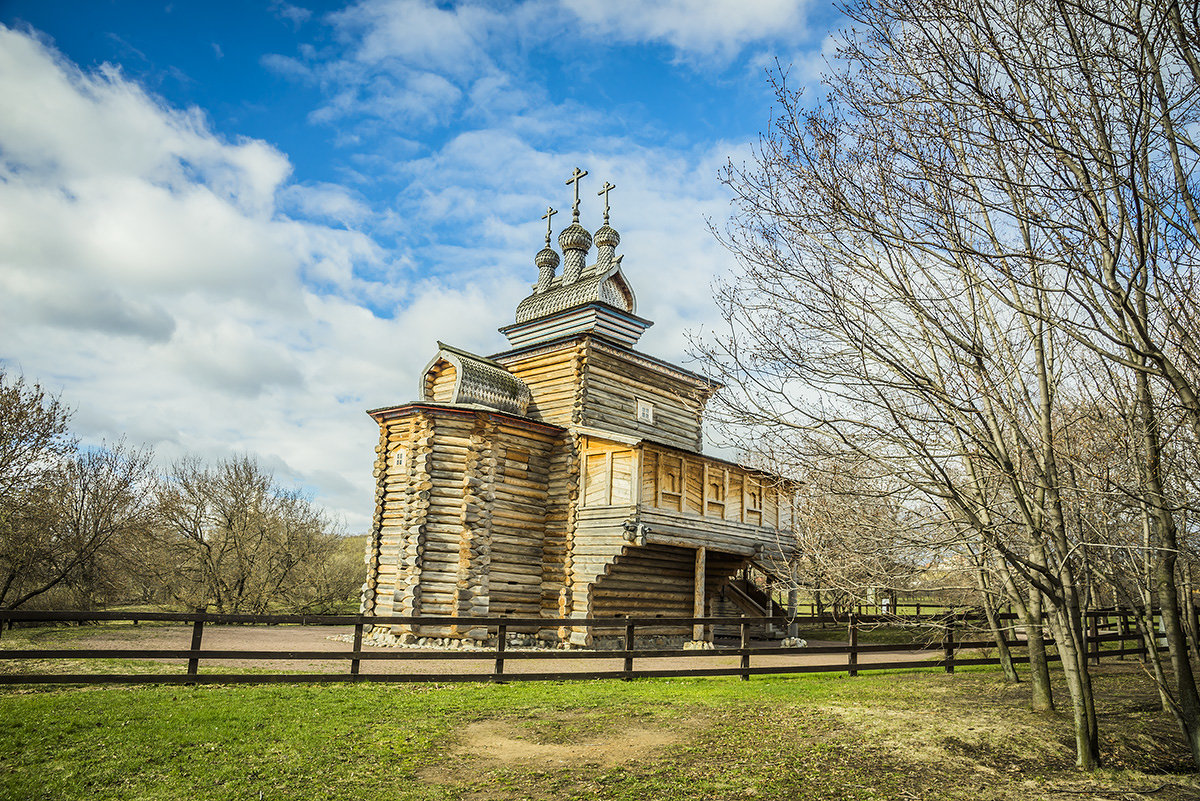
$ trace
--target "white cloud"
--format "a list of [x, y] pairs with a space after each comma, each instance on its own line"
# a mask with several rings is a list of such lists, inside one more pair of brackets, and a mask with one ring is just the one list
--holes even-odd
[[[287, 479], [306, 487], [357, 530], [367, 525], [375, 428], [362, 409], [410, 399], [407, 379], [427, 359], [427, 329], [430, 314], [464, 317], [477, 295], [439, 289], [417, 317], [407, 316], [401, 302], [420, 303], [431, 289], [378, 282], [396, 268], [364, 233], [286, 216], [280, 210], [352, 224], [369, 213], [355, 194], [333, 185], [290, 186], [288, 158], [261, 141], [226, 141], [210, 132], [200, 112], [168, 108], [109, 67], [84, 74], [34, 38], [0, 27], [0, 97], [17, 112], [0, 116], [0, 364], [60, 387], [78, 411], [75, 428], [88, 441], [121, 437], [154, 445], [165, 461], [190, 452], [212, 459], [251, 451]], [[378, 316], [364, 306], [364, 297], [385, 314]]]
[[805, 0], [661, 0], [654, 2], [639, 0], [562, 0], [565, 7], [577, 15], [593, 37], [633, 43], [661, 42], [669, 45], [686, 56], [730, 58], [748, 46], [763, 42], [788, 42], [806, 36], [805, 17], [808, 4]]
[[[372, 209], [363, 195], [331, 183], [291, 183], [287, 157], [260, 140], [229, 141], [213, 134], [200, 111], [168, 108], [109, 67], [85, 74], [28, 36], [0, 29], [0, 98], [20, 113], [0, 115], [0, 363], [59, 386], [80, 410], [75, 423], [86, 439], [128, 437], [155, 445], [165, 460], [190, 452], [212, 460], [240, 451], [254, 453], [286, 480], [303, 485], [359, 531], [368, 523], [376, 427], [362, 410], [413, 400], [418, 373], [439, 339], [485, 354], [507, 347], [496, 328], [506, 324], [536, 275], [532, 257], [542, 245], [544, 205], [570, 208], [565, 178], [576, 164], [592, 172], [584, 187], [584, 225], [600, 225], [599, 183], [614, 181], [613, 217], [642, 314], [656, 321], [640, 347], [658, 356], [681, 361], [686, 351], [685, 328], [710, 324], [715, 315], [709, 284], [731, 261], [705, 228], [705, 217], [724, 218], [728, 201], [716, 178], [717, 167], [742, 143], [719, 143], [681, 152], [606, 133], [598, 109], [536, 102], [540, 90], [515, 78], [487, 46], [499, 32], [519, 36], [537, 26], [523, 18], [506, 20], [476, 6], [445, 10], [419, 2], [366, 2], [337, 16], [346, 56], [327, 61], [313, 51], [276, 64], [324, 88], [326, 116], [378, 113], [388, 124], [403, 116], [426, 124], [446, 114], [466, 115], [480, 128], [453, 134], [439, 146], [397, 137], [396, 152], [362, 161], [363, 182], [386, 170], [402, 186], [391, 209]], [[391, 256], [356, 226], [397, 237], [404, 256]], [[391, 45], [406, 35], [428, 41]]]
[[348, 189], [338, 185], [326, 183], [317, 183], [309, 185], [294, 184], [283, 188], [278, 196], [285, 208], [293, 209], [303, 217], [323, 219], [349, 226], [361, 224], [372, 216], [372, 210], [363, 200]]

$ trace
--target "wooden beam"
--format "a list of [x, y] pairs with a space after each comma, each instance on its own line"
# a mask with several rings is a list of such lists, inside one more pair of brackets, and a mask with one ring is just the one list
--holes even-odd
[[[694, 594], [693, 613], [694, 617], [705, 617], [706, 550], [704, 547], [696, 548], [694, 577]], [[704, 624], [695, 624], [693, 628], [692, 640], [707, 640]]]

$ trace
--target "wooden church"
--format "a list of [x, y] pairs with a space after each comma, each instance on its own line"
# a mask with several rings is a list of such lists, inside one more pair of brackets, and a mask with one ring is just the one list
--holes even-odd
[[[534, 256], [539, 280], [516, 310], [514, 323], [501, 329], [512, 347], [486, 358], [442, 343], [419, 378], [416, 401], [369, 411], [379, 425], [374, 523], [367, 556], [369, 572], [363, 595], [363, 612], [378, 615], [471, 617], [580, 618], [627, 615], [680, 617], [762, 612], [737, 574], [751, 564], [777, 564], [792, 542], [788, 484], [779, 477], [701, 454], [705, 403], [720, 386], [714, 381], [634, 349], [650, 321], [636, 315], [636, 297], [615, 251], [621, 238], [609, 222], [609, 183], [597, 194], [604, 197], [604, 222], [593, 236], [579, 223], [579, 185], [586, 172], [575, 169], [573, 220], [557, 237], [562, 257], [551, 246], [552, 209], [547, 209], [546, 246]], [[588, 630], [549, 624], [532, 632], [543, 640], [589, 645]], [[411, 635], [486, 639], [487, 631], [469, 626], [426, 626]], [[699, 639], [711, 633], [698, 626], [666, 633]]]

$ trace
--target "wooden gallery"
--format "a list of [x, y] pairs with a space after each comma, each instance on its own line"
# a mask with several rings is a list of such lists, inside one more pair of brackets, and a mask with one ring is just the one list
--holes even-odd
[[[579, 224], [579, 181], [586, 173], [575, 170], [573, 220], [558, 236], [562, 257], [551, 247], [552, 208], [547, 210], [546, 246], [534, 256], [539, 280], [516, 310], [515, 322], [501, 329], [511, 349], [485, 358], [442, 343], [420, 377], [417, 401], [368, 412], [379, 424], [376, 501], [362, 606], [366, 614], [408, 616], [559, 618], [765, 614], [770, 602], [739, 574], [747, 566], [777, 564], [792, 542], [788, 485], [776, 476], [701, 454], [704, 405], [719, 384], [633, 348], [651, 322], [636, 315], [635, 295], [614, 252], [621, 238], [609, 224], [608, 183], [603, 190], [605, 220], [594, 236]], [[393, 629], [405, 639], [420, 635], [486, 640], [483, 627], [450, 626]], [[590, 645], [588, 630], [550, 624], [534, 632], [540, 640]], [[711, 637], [711, 628], [688, 626], [658, 633], [690, 640]], [[596, 261], [586, 263], [594, 242]]]

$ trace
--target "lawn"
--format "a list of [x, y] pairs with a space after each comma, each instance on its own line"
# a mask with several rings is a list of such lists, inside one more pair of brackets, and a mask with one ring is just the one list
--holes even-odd
[[66, 688], [0, 691], [0, 798], [7, 799], [667, 799], [1049, 799], [1117, 798], [1138, 792], [1173, 801], [1200, 797], [1200, 781], [1191, 771], [1183, 742], [1136, 662], [1101, 668], [1096, 679], [1108, 769], [1089, 777], [1074, 771], [1068, 719], [1036, 714], [1025, 709], [1025, 688], [1006, 685], [996, 670], [878, 674], [852, 678], [834, 674], [749, 681], [710, 679], [454, 685], [367, 685]]

